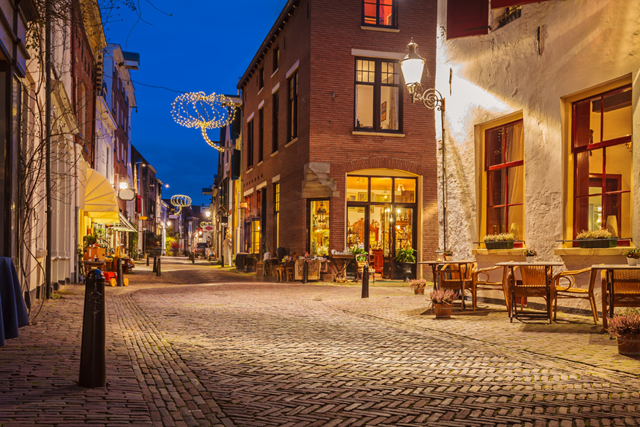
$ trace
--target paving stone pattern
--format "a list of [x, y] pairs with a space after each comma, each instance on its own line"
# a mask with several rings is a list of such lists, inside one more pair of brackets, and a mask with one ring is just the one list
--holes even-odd
[[603, 426], [640, 424], [639, 361], [617, 356], [612, 342], [580, 316], [564, 316], [561, 324], [509, 323], [504, 312], [483, 309], [475, 314], [456, 312], [452, 321], [438, 322], [427, 312], [425, 298], [411, 295], [406, 288], [372, 288], [370, 300], [359, 299], [359, 287], [263, 283], [248, 275], [220, 271], [210, 265], [163, 259], [163, 276], [157, 279], [146, 266], [138, 266], [129, 287], [107, 289], [108, 324], [107, 339], [108, 387], [90, 390], [77, 388], [80, 342], [83, 286], [68, 286], [58, 300], [48, 301], [33, 325], [21, 329], [21, 335], [0, 349], [0, 425], [52, 425], [282, 426], [361, 425], [398, 426]]

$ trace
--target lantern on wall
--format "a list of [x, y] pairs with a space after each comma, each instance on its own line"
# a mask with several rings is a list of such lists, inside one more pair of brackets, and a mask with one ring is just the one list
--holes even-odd
[[320, 205], [316, 211], [315, 215], [318, 225], [325, 225], [327, 221], [327, 212], [324, 206], [324, 202], [320, 202]]

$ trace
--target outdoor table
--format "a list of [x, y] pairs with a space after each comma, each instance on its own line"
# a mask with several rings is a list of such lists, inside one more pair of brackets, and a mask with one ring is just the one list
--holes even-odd
[[91, 269], [99, 269], [103, 271], [106, 271], [106, 261], [104, 260], [100, 260], [96, 261], [83, 261], [84, 269], [85, 273], [85, 277], [87, 277]]
[[424, 261], [416, 263], [419, 265], [421, 264], [423, 265], [427, 265], [431, 266], [432, 271], [432, 275], [434, 282], [434, 289], [439, 289], [439, 283], [438, 276], [436, 273], [439, 269], [438, 267], [442, 268], [444, 261]]
[[342, 283], [347, 282], [346, 272], [348, 265], [356, 259], [353, 254], [333, 254], [330, 258], [333, 262], [337, 271], [333, 282]]
[[[547, 318], [549, 323], [552, 323], [551, 316], [552, 305], [551, 300], [551, 292], [552, 278], [549, 274], [549, 269], [553, 272], [553, 267], [559, 267], [564, 266], [564, 263], [558, 262], [512, 262], [504, 262], [496, 263], [496, 266], [501, 266], [505, 268], [510, 268], [512, 280], [515, 282], [515, 277], [513, 268], [517, 266], [523, 267], [532, 266], [543, 266], [545, 269], [545, 282], [547, 301]], [[517, 317], [517, 311], [515, 307], [515, 290], [512, 290], [511, 295], [512, 302], [511, 303], [511, 309], [509, 314], [510, 318], [510, 321], [513, 321], [513, 317]]]
[[[464, 287], [464, 278], [468, 271], [469, 265], [476, 262], [473, 260], [457, 260], [455, 261], [440, 261], [440, 263], [444, 265], [452, 264], [458, 265], [459, 276], [461, 297], [462, 303], [462, 309], [465, 310], [466, 308], [465, 304]], [[465, 265], [464, 275], [462, 271], [462, 266]]]
[[308, 271], [307, 280], [320, 280], [320, 271], [321, 261], [316, 259], [299, 258], [299, 259], [295, 261], [294, 276], [294, 280], [304, 280], [304, 262], [308, 263]]
[[616, 270], [640, 270], [640, 266], [632, 266], [625, 264], [607, 264], [597, 265], [591, 265], [591, 269], [599, 270], [597, 269], [606, 270], [606, 283], [602, 283], [602, 293], [603, 321], [603, 326], [606, 330], [607, 324], [607, 314], [604, 309], [606, 305], [606, 294], [608, 293], [609, 297], [608, 308], [608, 317], [612, 318], [614, 314], [615, 303], [614, 272]]
[[18, 337], [19, 333], [18, 328], [29, 324], [29, 318], [15, 266], [11, 258], [5, 257], [0, 257], [0, 346], [4, 346], [6, 339]]

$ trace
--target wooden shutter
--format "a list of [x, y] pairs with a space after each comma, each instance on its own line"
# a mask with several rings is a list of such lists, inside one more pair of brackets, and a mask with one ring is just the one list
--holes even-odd
[[489, 0], [447, 0], [447, 39], [486, 34], [488, 33], [489, 12], [488, 8]]
[[543, 2], [549, 0], [491, 0], [491, 8], [493, 9], [497, 8], [501, 8], [520, 5], [524, 5], [526, 4]]

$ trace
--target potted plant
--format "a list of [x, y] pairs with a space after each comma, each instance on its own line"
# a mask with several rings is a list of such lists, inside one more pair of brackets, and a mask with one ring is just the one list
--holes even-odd
[[608, 331], [611, 335], [616, 337], [618, 341], [618, 350], [619, 354], [627, 356], [640, 356], [640, 311], [636, 309], [627, 309], [621, 313], [613, 316], [613, 318], [608, 319]]
[[525, 249], [523, 252], [523, 254], [526, 258], [527, 263], [532, 263], [537, 255], [537, 253], [535, 250], [531, 249]]
[[628, 265], [633, 266], [637, 265], [638, 261], [639, 258], [640, 260], [640, 249], [628, 249], [624, 254], [626, 257]]
[[394, 278], [401, 280], [407, 278], [414, 277], [414, 268], [416, 260], [415, 255], [415, 250], [412, 248], [407, 248], [405, 249], [397, 249], [395, 258], [394, 259], [398, 268], [394, 270]]
[[600, 248], [617, 247], [617, 238], [612, 238], [612, 234], [608, 230], [600, 229], [601, 230], [585, 231], [581, 231], [576, 237], [580, 248]]
[[454, 291], [449, 289], [445, 290], [440, 289], [433, 291], [430, 295], [430, 297], [435, 314], [435, 318], [451, 318], [451, 311], [454, 299], [456, 295]]
[[449, 250], [445, 250], [443, 253], [445, 261], [449, 261], [451, 260], [453, 256], [453, 252]]
[[485, 235], [483, 240], [487, 249], [513, 249], [514, 243], [515, 238], [513, 234], [509, 233], [502, 233], [500, 234]]
[[410, 283], [409, 287], [415, 291], [413, 292], [417, 295], [423, 295], [427, 283], [425, 279], [415, 279], [410, 281]]

